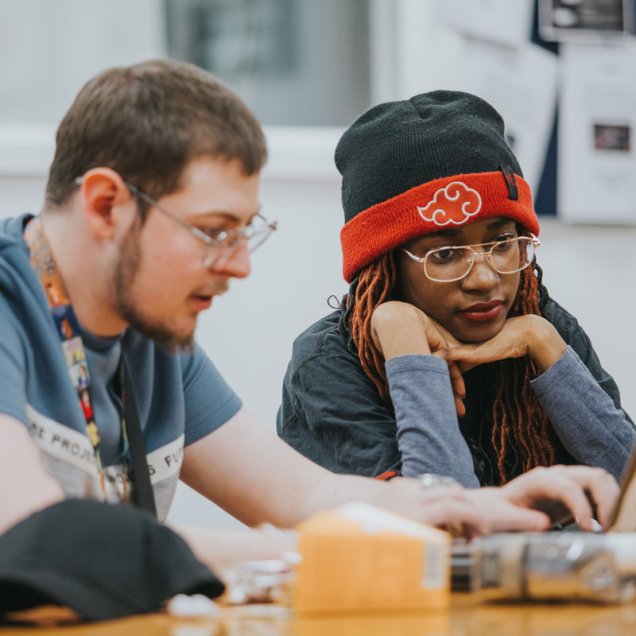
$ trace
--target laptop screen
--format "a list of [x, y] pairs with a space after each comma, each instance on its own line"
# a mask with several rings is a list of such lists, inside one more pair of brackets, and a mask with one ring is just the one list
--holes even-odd
[[624, 470], [621, 481], [621, 492], [608, 526], [608, 530], [618, 532], [636, 532], [636, 446], [632, 451], [628, 462]]

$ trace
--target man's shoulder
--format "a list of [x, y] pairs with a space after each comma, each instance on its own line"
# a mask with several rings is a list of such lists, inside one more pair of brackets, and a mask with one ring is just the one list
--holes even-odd
[[24, 214], [17, 217], [4, 218], [0, 219], [0, 248], [19, 246], [22, 244], [22, 235], [25, 223], [34, 216], [30, 214]]
[[3, 294], [7, 293], [16, 285], [20, 286], [26, 282], [32, 285], [35, 278], [29, 264], [28, 253], [22, 237], [23, 229], [26, 221], [33, 216], [25, 214], [19, 217], [0, 219], [0, 284]]
[[39, 280], [30, 265], [28, 252], [22, 237], [25, 222], [32, 216], [26, 214], [19, 217], [0, 220], [0, 293], [5, 303], [5, 308], [1, 315], [6, 327], [7, 321], [13, 321], [25, 335], [31, 333], [35, 330], [41, 330], [45, 328], [43, 322], [49, 321], [45, 298], [41, 291]]

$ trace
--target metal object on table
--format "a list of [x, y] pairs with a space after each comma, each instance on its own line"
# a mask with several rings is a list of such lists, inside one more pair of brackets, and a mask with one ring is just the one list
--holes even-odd
[[453, 590], [469, 588], [485, 600], [584, 601], [603, 603], [619, 603], [633, 600], [636, 589], [636, 534], [604, 535], [582, 532], [554, 533], [531, 533], [497, 534], [477, 539], [463, 547], [459, 544], [453, 548]]
[[451, 590], [454, 592], [467, 592], [471, 590], [471, 576], [473, 559], [472, 556], [473, 551], [472, 544], [463, 539], [454, 539], [452, 543], [451, 554]]
[[227, 588], [225, 599], [228, 604], [235, 605], [254, 603], [277, 603], [286, 604], [289, 600], [290, 591], [295, 578], [294, 565], [287, 559], [272, 559], [268, 560], [247, 561], [239, 563], [225, 569], [223, 575]]

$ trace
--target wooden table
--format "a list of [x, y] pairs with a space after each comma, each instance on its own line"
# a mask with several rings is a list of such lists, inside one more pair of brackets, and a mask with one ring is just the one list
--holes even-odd
[[616, 606], [568, 605], [506, 605], [482, 604], [468, 595], [454, 595], [450, 611], [425, 614], [389, 614], [316, 617], [298, 617], [287, 615], [277, 607], [263, 611], [256, 608], [242, 609], [238, 611], [224, 610], [220, 618], [194, 619], [180, 619], [158, 614], [102, 623], [48, 628], [0, 627], [0, 636], [42, 636], [46, 634], [61, 636], [323, 636], [614, 636], [636, 634], [636, 604]]

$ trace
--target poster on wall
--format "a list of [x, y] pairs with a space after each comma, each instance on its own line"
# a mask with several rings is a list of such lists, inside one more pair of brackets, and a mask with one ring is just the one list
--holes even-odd
[[435, 0], [435, 16], [438, 21], [448, 27], [464, 35], [504, 45], [516, 47], [522, 45], [529, 40], [531, 29], [534, 0]]
[[542, 38], [548, 41], [575, 42], [589, 42], [598, 41], [611, 37], [624, 36], [630, 31], [632, 23], [632, 0], [539, 0], [539, 31]]
[[464, 38], [459, 53], [459, 58], [463, 61], [452, 78], [448, 77], [445, 87], [474, 93], [490, 102], [501, 114], [506, 124], [507, 139], [519, 161], [527, 181], [535, 192], [538, 187], [555, 114], [557, 94], [557, 55], [528, 42], [516, 49], [512, 49], [476, 39]]
[[560, 107], [558, 169], [558, 216], [572, 222], [636, 224], [636, 73], [636, 43], [632, 41], [623, 46], [598, 47], [570, 44], [562, 47], [563, 78]]

